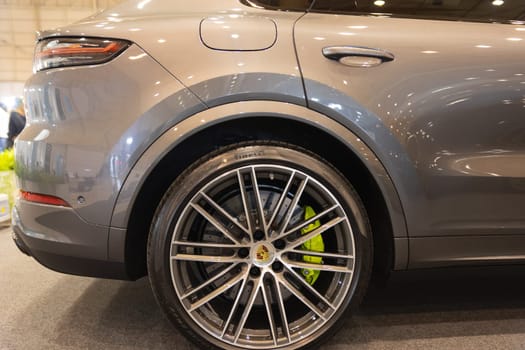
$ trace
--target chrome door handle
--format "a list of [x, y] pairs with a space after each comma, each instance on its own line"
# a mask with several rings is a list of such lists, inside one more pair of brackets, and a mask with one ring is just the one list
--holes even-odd
[[356, 46], [332, 46], [323, 48], [322, 52], [325, 57], [329, 59], [338, 61], [342, 64], [352, 67], [372, 67], [394, 60], [395, 56], [391, 53], [382, 49], [378, 49]]

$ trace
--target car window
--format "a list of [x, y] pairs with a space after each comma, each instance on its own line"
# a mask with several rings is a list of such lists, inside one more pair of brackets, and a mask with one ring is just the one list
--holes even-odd
[[399, 17], [411, 17], [416, 18], [439, 19], [474, 21], [498, 21], [505, 22], [515, 20], [519, 20], [525, 17], [525, 1], [521, 0], [316, 0], [312, 8], [313, 11], [337, 13], [366, 14], [378, 14]]
[[256, 7], [261, 7], [269, 9], [278, 10], [307, 11], [305, 10], [309, 9], [313, 1], [314, 0], [242, 0], [243, 3], [249, 6]]

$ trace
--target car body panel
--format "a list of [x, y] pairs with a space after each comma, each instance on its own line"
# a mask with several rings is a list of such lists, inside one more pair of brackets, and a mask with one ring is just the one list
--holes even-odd
[[[76, 119], [80, 121], [88, 114], [101, 116], [88, 124], [80, 122], [76, 127], [67, 126], [68, 131], [77, 142], [84, 144], [81, 150], [75, 150], [75, 159], [86, 159], [95, 164], [78, 166], [96, 174], [104, 169], [100, 163], [105, 162], [104, 172], [97, 181], [83, 170], [69, 170], [66, 180], [57, 178], [55, 182], [60, 183], [64, 190], [38, 188], [28, 180], [29, 176], [22, 177], [22, 185], [26, 190], [42, 193], [54, 193], [70, 203], [84, 219], [97, 224], [109, 225], [111, 209], [122, 182], [139, 155], [162, 133], [185, 117], [209, 106], [251, 99], [266, 99], [305, 104], [304, 92], [295, 57], [292, 33], [293, 23], [301, 15], [297, 13], [283, 13], [275, 23], [265, 17], [247, 16], [245, 26], [269, 21], [274, 31], [277, 22], [283, 39], [274, 43], [271, 50], [252, 52], [235, 52], [234, 56], [219, 50], [211, 50], [199, 40], [199, 26], [205, 15], [187, 10], [186, 16], [162, 17], [144, 15], [144, 19], [126, 18], [125, 9], [116, 17], [117, 8], [96, 18], [90, 18], [83, 22], [51, 32], [41, 33], [41, 38], [52, 37], [67, 31], [68, 35], [79, 36], [89, 32], [93, 37], [109, 35], [123, 39], [132, 39], [136, 44], [115, 60], [99, 67], [89, 67], [91, 79], [96, 80], [108, 75], [113, 67], [129, 73], [114, 80], [113, 86], [108, 86], [108, 91], [121, 91], [121, 96], [142, 94], [142, 98], [131, 101], [124, 112], [115, 106], [114, 110], [99, 111], [94, 107], [110, 105], [110, 102], [89, 103], [99, 98], [115, 98], [119, 101], [125, 99], [68, 85], [61, 87], [64, 91], [75, 91], [76, 95], [65, 97], [83, 101], [81, 107], [85, 108], [87, 102], [95, 108], [75, 112], [80, 118], [70, 114], [50, 117], [57, 120]], [[50, 111], [61, 114], [61, 108], [54, 108], [53, 101], [62, 99], [58, 85], [54, 88], [55, 96], [48, 102], [49, 88], [46, 84], [50, 78], [63, 83], [86, 66], [39, 72], [28, 81], [27, 88], [31, 90], [31, 99], [40, 99], [34, 103], [45, 106], [43, 111], [29, 111], [29, 117], [37, 122], [40, 114]], [[18, 142], [19, 146], [28, 157], [20, 156], [19, 164], [28, 164], [30, 156], [48, 146], [33, 142], [42, 130], [42, 125], [32, 122]], [[94, 196], [84, 196], [87, 200], [80, 205], [76, 200], [83, 190], [75, 191], [68, 184], [64, 186], [64, 182], [81, 182], [89, 187], [91, 183], [97, 184], [99, 197], [109, 196], [104, 200], [91, 201]], [[66, 153], [73, 154], [74, 144], [61, 150], [62, 156], [54, 156], [52, 163], [63, 162]], [[162, 39], [159, 32], [165, 33], [167, 27], [179, 34], [175, 40]], [[51, 141], [61, 143], [53, 138], [64, 123], [59, 123], [47, 129], [56, 131], [48, 136], [46, 145]], [[186, 55], [178, 53], [180, 45], [194, 46], [196, 52]], [[240, 8], [233, 8], [228, 15], [230, 20], [242, 20]], [[116, 123], [108, 127], [112, 135], [101, 136], [96, 133], [108, 122]], [[184, 89], [176, 78], [165, 71], [164, 67], [179, 77], [191, 88], [192, 92]], [[117, 136], [121, 140], [112, 150], [108, 150], [109, 144], [103, 144]], [[117, 113], [125, 114], [129, 121], [120, 121]], [[88, 139], [92, 133], [104, 139]], [[140, 86], [149, 86], [148, 90], [136, 91]], [[277, 62], [272, 66], [266, 65], [267, 60]], [[243, 7], [257, 14], [260, 10]], [[244, 66], [243, 62], [253, 62], [249, 67]], [[110, 177], [114, 178], [108, 183], [101, 185]], [[67, 136], [57, 135], [59, 141]], [[207, 68], [195, 71], [196, 66]], [[140, 72], [133, 78], [131, 72]], [[42, 98], [37, 92], [43, 89]], [[149, 50], [155, 54], [152, 60]], [[142, 111], [142, 115], [137, 116], [137, 111]], [[74, 180], [75, 175], [83, 180]]]
[[[208, 49], [199, 39], [199, 25], [210, 13], [194, 12], [185, 5], [185, 16], [169, 16], [170, 11], [165, 11], [162, 17], [145, 14], [143, 18], [126, 17], [125, 11], [106, 13], [69, 27], [40, 33], [40, 39], [62, 35], [104, 37], [108, 35], [125, 39], [133, 38], [134, 44], [118, 57], [106, 64], [52, 69], [35, 73], [26, 84], [28, 126], [17, 140], [17, 173], [20, 187], [26, 191], [56, 196], [67, 201], [80, 220], [104, 233], [97, 242], [98, 252], [106, 261], [112, 277], [127, 278], [120, 265], [124, 266], [127, 222], [121, 224], [111, 218], [122, 185], [136, 162], [158, 137], [187, 117], [212, 106], [240, 100], [255, 99], [279, 100], [305, 105], [304, 91], [293, 48], [292, 24], [302, 15], [297, 13], [284, 13], [271, 22], [272, 26], [279, 25], [283, 34], [281, 41], [277, 40], [270, 49], [260, 52], [243, 52], [230, 58], [225, 51]], [[70, 273], [96, 274], [88, 266], [100, 267], [100, 276], [105, 277], [99, 261], [76, 256], [59, 257], [54, 249], [44, 244], [50, 267], [57, 269], [53, 264], [71, 264]], [[181, 54], [179, 50], [181, 43], [158, 37], [159, 32], [165, 33], [167, 26], [184, 45], [194, 46], [197, 54]], [[184, 67], [194, 69], [193, 62], [199, 61], [205, 69], [192, 83], [192, 71], [185, 71]], [[242, 6], [232, 7], [227, 16], [238, 19], [240, 8], [257, 13], [265, 12]], [[44, 243], [54, 241], [45, 228], [35, 227]], [[14, 224], [18, 232], [33, 231], [33, 222], [23, 225]], [[269, 20], [248, 14], [248, 20], [257, 23]], [[198, 95], [186, 88], [177, 77], [183, 77]], [[217, 14], [226, 3], [239, 5], [236, 1], [226, 1], [221, 4], [217, 3]], [[242, 61], [258, 62], [245, 68]], [[267, 67], [268, 60], [277, 62], [273, 67]], [[144, 48], [154, 52], [158, 57], [153, 57]], [[133, 8], [143, 3], [131, 2]], [[80, 81], [76, 78], [80, 75], [85, 77]], [[164, 63], [172, 63], [168, 68]], [[103, 82], [101, 87], [95, 82]]]
[[[266, 117], [292, 120], [316, 127], [336, 138], [363, 161], [383, 194], [391, 217], [396, 268], [459, 264], [488, 261], [521, 259], [520, 249], [504, 242], [493, 256], [484, 250], [464, 250], [470, 258], [460, 259], [444, 243], [448, 237], [458, 237], [459, 247], [467, 247], [468, 241], [489, 242], [482, 237], [510, 237], [508, 242], [519, 242], [525, 227], [525, 215], [518, 204], [525, 200], [523, 121], [524, 87], [522, 24], [489, 24], [393, 18], [386, 16], [355, 16], [266, 10], [241, 4], [238, 0], [179, 2], [152, 0], [133, 0], [67, 27], [40, 33], [40, 39], [63, 36], [129, 39], [131, 47], [114, 60], [100, 65], [51, 69], [36, 73], [27, 83], [28, 126], [17, 141], [17, 173], [22, 190], [53, 195], [67, 200], [78, 219], [101, 233], [95, 240], [99, 251], [90, 257], [120, 263], [125, 262], [126, 231], [136, 197], [157, 163], [176, 146], [202, 129], [239, 118]], [[371, 68], [351, 68], [323, 56], [324, 47], [345, 46], [384, 50], [395, 55], [393, 60]], [[42, 231], [44, 241], [53, 241], [53, 227], [30, 222], [23, 229]]]
[[[474, 236], [483, 235], [512, 235], [525, 233], [525, 215], [519, 204], [525, 201], [524, 168], [521, 164], [525, 155], [523, 107], [525, 43], [521, 39], [522, 25], [492, 24], [389, 18], [385, 16], [358, 16], [309, 13], [298, 21], [295, 31], [300, 64], [304, 78], [309, 107], [336, 118], [352, 120], [347, 126], [366, 143], [382, 162], [396, 185], [405, 212], [410, 237]], [[323, 56], [322, 48], [345, 45], [380, 49], [393, 53], [394, 60], [372, 68], [351, 68]], [[415, 260], [419, 256], [411, 250]]]
[[[73, 256], [90, 259], [99, 260], [107, 260], [107, 243], [108, 231], [107, 227], [90, 224], [81, 219], [72, 208], [68, 208], [42, 204], [37, 204], [30, 202], [19, 200], [17, 207], [18, 216], [23, 232], [25, 232], [24, 239], [31, 240], [35, 242], [32, 249], [36, 251], [46, 251], [63, 254], [67, 252]], [[71, 227], [75, 227], [74, 231]]]
[[426, 268], [439, 266], [511, 264], [522, 263], [525, 259], [524, 249], [525, 243], [525, 235], [522, 234], [518, 235], [506, 235], [465, 236], [430, 237], [418, 238], [411, 238], [409, 246], [411, 254], [409, 268]]
[[[128, 1], [95, 17], [91, 17], [72, 25], [52, 31], [40, 33], [41, 38], [63, 35], [82, 36], [89, 32], [89, 36], [118, 38], [133, 41], [157, 61], [209, 106], [249, 99], [270, 99], [305, 104], [304, 90], [294, 49], [293, 30], [294, 23], [304, 14], [299, 12], [287, 12], [267, 11], [243, 5], [235, 0], [223, 0], [211, 3], [201, 0], [184, 7], [181, 3], [154, 1]], [[201, 40], [201, 22], [210, 22], [210, 18], [214, 18], [217, 23], [214, 32], [206, 34], [215, 41], [223, 38], [223, 44], [217, 42], [218, 49], [212, 49]], [[235, 45], [241, 45], [236, 48], [224, 38], [231, 38], [232, 34], [239, 35]], [[239, 30], [232, 33], [231, 25], [234, 21]], [[267, 31], [279, 34], [273, 37]], [[250, 27], [258, 30], [247, 31]]]
[[109, 231], [107, 227], [88, 223], [84, 220], [71, 208], [41, 204], [18, 200], [13, 210], [12, 221], [13, 236], [16, 243], [24, 253], [29, 254], [46, 267], [57, 271], [76, 275], [120, 279], [129, 279], [124, 259], [108, 259], [107, 246]]
[[[16, 154], [17, 172], [20, 187], [27, 191], [57, 196], [67, 201], [83, 219], [93, 224], [109, 226], [112, 212], [118, 191], [133, 165], [154, 140], [179, 120], [205, 107], [197, 98], [137, 46], [132, 46], [118, 58], [106, 64], [94, 67], [76, 67], [38, 72], [26, 84], [27, 117], [28, 125], [16, 141]], [[81, 82], [76, 77], [83, 71], [89, 72]]]
[[125, 245], [127, 229], [123, 228], [111, 227], [109, 229], [109, 234], [107, 246], [108, 246], [108, 261], [114, 261], [124, 263], [126, 262], [125, 251]]

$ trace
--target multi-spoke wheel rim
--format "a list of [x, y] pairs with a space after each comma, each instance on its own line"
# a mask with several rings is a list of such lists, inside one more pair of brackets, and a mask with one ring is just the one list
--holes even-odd
[[[172, 238], [170, 253], [170, 268], [173, 286], [181, 304], [193, 321], [204, 331], [222, 343], [240, 347], [262, 349], [297, 345], [316, 332], [324, 332], [347, 300], [354, 276], [355, 258], [355, 243], [350, 222], [343, 207], [333, 193], [312, 175], [298, 169], [277, 165], [261, 164], [241, 167], [226, 172], [208, 181], [188, 202], [177, 219]], [[323, 249], [310, 248], [309, 242], [320, 236], [324, 244]], [[317, 270], [318, 278], [313, 282], [303, 276]], [[312, 208], [314, 216], [304, 217], [306, 206]]]

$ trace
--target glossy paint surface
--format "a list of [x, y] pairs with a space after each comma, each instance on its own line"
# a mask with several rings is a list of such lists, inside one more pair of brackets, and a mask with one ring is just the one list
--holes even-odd
[[273, 95], [270, 99], [304, 104], [304, 91], [294, 48], [293, 29], [294, 23], [305, 13], [270, 11], [246, 6], [235, 0], [206, 1], [202, 0], [192, 2], [191, 6], [184, 2], [135, 0], [126, 2], [95, 17], [55, 31], [42, 33], [43, 37], [61, 35], [108, 37], [126, 39], [134, 42], [157, 61], [209, 106], [225, 103], [234, 100], [265, 99], [267, 94]]
[[[128, 40], [134, 44], [115, 60], [101, 65], [44, 70], [33, 75], [26, 85], [28, 126], [17, 141], [17, 172], [21, 189], [56, 196], [68, 201], [80, 222], [97, 227], [98, 258], [123, 262], [127, 226], [137, 195], [155, 165], [176, 146], [198, 132], [224, 121], [263, 116], [298, 121], [328, 133], [361, 159], [380, 188], [392, 220], [396, 269], [407, 266], [410, 250], [412, 266], [434, 266], [447, 262], [463, 263], [499, 260], [521, 260], [524, 252], [515, 245], [525, 233], [525, 166], [525, 25], [458, 22], [276, 11], [246, 6], [235, 0], [193, 1], [132, 0], [73, 25], [40, 34], [40, 38], [59, 36], [109, 37]], [[487, 236], [503, 239], [495, 255], [483, 249], [468, 250], [468, 241]], [[44, 213], [33, 220], [26, 220], [25, 232], [40, 232], [46, 241], [54, 240], [53, 226], [42, 227]], [[340, 61], [326, 56], [348, 46], [361, 51]], [[373, 59], [373, 67], [351, 67], [344, 63], [359, 61]], [[445, 251], [455, 241], [460, 241], [455, 253]], [[439, 244], [428, 243], [428, 237], [438, 238]], [[458, 258], [463, 250], [466, 259]]]
[[[525, 215], [520, 205], [525, 199], [524, 175], [525, 143], [524, 133], [525, 91], [525, 45], [522, 25], [486, 24], [320, 14], [311, 13], [302, 18], [295, 28], [300, 64], [304, 75], [308, 104], [311, 108], [330, 115], [344, 123], [363, 139], [379, 157], [394, 180], [402, 200], [411, 237], [522, 234], [525, 227]], [[396, 56], [393, 60], [371, 68], [352, 68], [322, 56], [323, 47], [352, 45], [385, 50]]]
[[[178, 120], [204, 108], [200, 101], [143, 51], [135, 45], [109, 64], [91, 67], [78, 67], [43, 71], [34, 75], [26, 84], [26, 94], [28, 126], [17, 140], [16, 152], [17, 169], [20, 187], [30, 192], [52, 194], [67, 201], [83, 219], [90, 223], [109, 226], [112, 211], [118, 193], [132, 166], [149, 144]], [[145, 72], [142, 76], [136, 72]], [[84, 79], [78, 80], [80, 74]]]
[[[261, 10], [241, 6], [235, 1], [227, 1], [207, 14], [177, 11], [177, 6], [155, 1], [151, 2], [131, 2], [131, 8], [139, 13], [144, 11], [144, 16], [137, 18], [124, 5], [75, 25], [52, 32], [42, 33], [43, 37], [62, 35], [76, 35], [108, 36], [126, 38], [138, 43], [120, 57], [106, 65], [50, 70], [37, 73], [27, 83], [28, 114], [30, 125], [18, 141], [18, 162], [32, 173], [21, 177], [21, 187], [39, 193], [53, 193], [69, 202], [86, 221], [109, 226], [113, 207], [123, 181], [140, 154], [160, 135], [186, 117], [207, 107], [241, 100], [266, 99], [305, 104], [304, 92], [293, 48], [292, 24], [301, 15], [297, 13], [284, 13], [271, 20], [264, 16], [255, 17], [244, 10], [261, 14]], [[232, 26], [240, 33], [246, 28], [265, 24], [269, 34], [256, 46], [258, 50], [273, 46], [265, 51], [228, 52], [228, 44], [219, 42], [220, 33], [210, 33], [212, 41], [226, 50], [211, 49], [202, 42], [200, 36], [201, 22], [211, 21], [213, 12], [230, 24], [224, 29], [223, 37], [232, 36]], [[54, 167], [50, 181], [31, 181], [39, 178], [44, 163], [47, 168]], [[280, 25], [281, 39], [276, 41], [276, 23]], [[260, 31], [252, 31], [243, 36], [259, 37]], [[77, 77], [86, 71], [87, 80], [79, 81]], [[162, 10], [166, 15], [159, 17], [151, 13]], [[171, 28], [168, 33], [177, 32], [177, 37], [168, 36], [165, 28]], [[181, 47], [193, 48], [179, 53]], [[186, 89], [181, 83], [189, 86], [192, 91]], [[265, 65], [269, 60], [277, 64]]]

